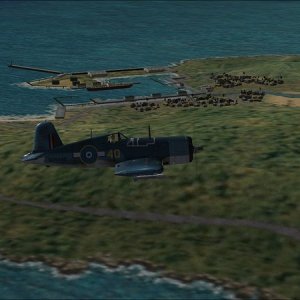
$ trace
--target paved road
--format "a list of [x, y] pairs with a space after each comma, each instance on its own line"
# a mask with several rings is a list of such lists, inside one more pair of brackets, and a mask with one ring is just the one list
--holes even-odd
[[16, 200], [16, 199], [0, 195], [0, 201], [33, 207], [63, 211], [68, 211], [82, 213], [97, 216], [105, 216], [140, 221], [167, 222], [167, 223], [182, 224], [207, 225], [242, 227], [261, 229], [266, 230], [281, 235], [287, 236], [295, 240], [300, 240], [300, 230], [296, 228], [282, 226], [274, 224], [251, 220], [235, 219], [213, 218], [208, 218], [197, 216], [190, 216], [166, 214], [162, 214], [146, 212], [140, 212], [108, 209], [88, 207], [81, 207], [70, 205], [66, 206], [66, 205], [55, 204], [47, 202], [36, 202]]

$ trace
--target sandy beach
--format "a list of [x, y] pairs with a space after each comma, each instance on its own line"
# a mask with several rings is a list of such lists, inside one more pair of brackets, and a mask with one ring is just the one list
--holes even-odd
[[270, 95], [269, 94], [265, 96], [265, 101], [269, 103], [275, 104], [276, 105], [294, 107], [300, 107], [300, 96], [299, 94], [299, 98], [294, 98], [282, 96], [272, 95]]

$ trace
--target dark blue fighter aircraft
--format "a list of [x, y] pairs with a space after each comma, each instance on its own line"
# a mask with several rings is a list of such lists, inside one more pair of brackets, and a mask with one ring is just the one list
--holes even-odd
[[45, 121], [36, 126], [33, 151], [23, 156], [22, 161], [26, 163], [39, 164], [49, 166], [57, 165], [61, 166], [78, 167], [98, 168], [103, 167], [113, 167], [115, 175], [133, 177], [137, 179], [158, 177], [162, 175], [164, 169], [163, 165], [182, 164], [192, 162], [194, 153], [198, 152], [202, 148], [193, 146], [191, 137], [187, 136], [157, 137], [151, 137], [150, 126], [148, 137], [134, 138], [129, 138], [120, 132], [113, 133], [95, 137], [91, 137], [87, 139], [64, 145], [61, 140], [53, 124], [50, 122]]

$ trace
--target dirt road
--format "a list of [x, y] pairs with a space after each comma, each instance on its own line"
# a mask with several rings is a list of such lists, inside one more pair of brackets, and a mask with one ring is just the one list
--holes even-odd
[[209, 218], [198, 216], [175, 215], [169, 214], [163, 214], [147, 212], [142, 212], [118, 210], [107, 209], [103, 208], [83, 207], [68, 205], [55, 204], [48, 202], [37, 202], [17, 200], [16, 199], [0, 195], [0, 201], [6, 202], [38, 208], [62, 211], [68, 211], [81, 213], [103, 217], [102, 216], [119, 218], [137, 221], [168, 222], [166, 223], [183, 224], [208, 225], [253, 228], [265, 230], [281, 235], [287, 236], [295, 240], [300, 241], [300, 229], [289, 227], [268, 223], [252, 220], [236, 219], [214, 218]]

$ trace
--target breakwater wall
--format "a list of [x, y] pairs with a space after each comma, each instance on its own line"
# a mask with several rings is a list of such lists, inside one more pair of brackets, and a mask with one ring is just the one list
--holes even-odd
[[17, 65], [13, 64], [9, 64], [8, 67], [13, 68], [28, 70], [40, 72], [55, 74], [59, 74], [64, 73], [56, 70], [53, 70], [41, 68], [28, 66]]

